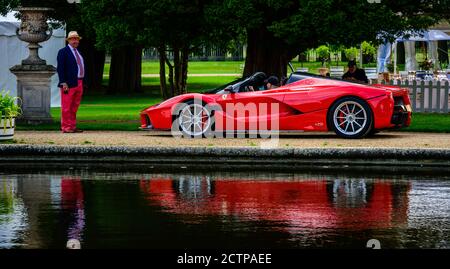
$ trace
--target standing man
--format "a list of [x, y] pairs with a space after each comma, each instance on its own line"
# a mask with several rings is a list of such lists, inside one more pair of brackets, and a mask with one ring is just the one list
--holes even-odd
[[83, 131], [76, 128], [76, 114], [80, 105], [83, 92], [83, 85], [86, 80], [85, 71], [85, 67], [83, 58], [77, 49], [81, 38], [76, 31], [70, 31], [67, 38], [68, 45], [60, 50], [59, 50], [57, 58], [57, 71], [59, 78], [59, 86], [61, 90], [61, 129], [63, 133], [79, 133]]

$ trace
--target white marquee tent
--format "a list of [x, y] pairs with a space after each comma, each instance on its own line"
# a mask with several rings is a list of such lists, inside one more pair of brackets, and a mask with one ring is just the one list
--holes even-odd
[[391, 53], [393, 53], [394, 65], [395, 69], [394, 73], [396, 73], [396, 69], [397, 65], [396, 63], [397, 57], [396, 58], [397, 50], [396, 52], [397, 42], [404, 42], [405, 48], [405, 67], [406, 71], [412, 71], [417, 70], [418, 64], [415, 58], [415, 42], [420, 41], [428, 42], [427, 58], [433, 61], [433, 63], [438, 63], [438, 48], [437, 41], [444, 40], [450, 40], [450, 36], [444, 32], [439, 30], [427, 30], [419, 34], [411, 34], [408, 36], [406, 32], [405, 35], [400, 37], [395, 40], [394, 44], [387, 42], [379, 46], [378, 51], [378, 56], [377, 65], [379, 73], [387, 71], [387, 65], [390, 61]]
[[[1, 21], [2, 17], [0, 17], [0, 90], [4, 89], [11, 92], [12, 96], [17, 94], [17, 83], [16, 78], [9, 70], [12, 66], [20, 64], [22, 60], [28, 57], [28, 52], [27, 43], [19, 40], [16, 35], [16, 30], [20, 23], [11, 21]], [[38, 51], [41, 58], [46, 60], [48, 64], [56, 67], [57, 51], [65, 46], [65, 29], [57, 29], [53, 31], [53, 36], [47, 41], [39, 44], [43, 47]], [[58, 80], [56, 73], [52, 78], [51, 91], [51, 107], [60, 107], [60, 94], [57, 86]]]

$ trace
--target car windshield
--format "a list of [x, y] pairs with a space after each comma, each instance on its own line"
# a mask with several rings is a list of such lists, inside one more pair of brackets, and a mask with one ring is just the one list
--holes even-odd
[[246, 78], [247, 77], [243, 77], [226, 84], [213, 89], [208, 90], [203, 93], [206, 94], [218, 94], [218, 93], [223, 91], [226, 88], [230, 86], [232, 86], [241, 82], [245, 80]]
[[267, 77], [263, 72], [257, 72], [251, 76], [238, 79], [225, 85], [219, 87], [215, 89], [204, 92], [206, 94], [222, 94], [226, 92], [233, 92], [233, 93], [263, 90], [264, 88], [264, 82]]
[[[251, 86], [254, 90], [263, 90], [264, 84], [264, 80], [266, 76], [263, 72], [258, 72], [253, 75], [249, 77], [240, 78], [229, 83], [216, 88], [211, 90], [205, 91], [204, 94], [222, 94], [226, 92], [248, 92]], [[310, 78], [319, 78], [324, 79], [337, 80], [342, 81], [342, 79], [333, 78], [302, 72], [293, 72], [289, 77], [283, 84], [283, 86], [286, 85], [291, 84], [298, 81]]]

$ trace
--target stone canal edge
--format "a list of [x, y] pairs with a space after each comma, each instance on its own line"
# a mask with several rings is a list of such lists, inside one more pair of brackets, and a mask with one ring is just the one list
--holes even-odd
[[107, 171], [139, 168], [146, 171], [163, 169], [188, 171], [225, 169], [226, 170], [254, 170], [289, 171], [317, 169], [343, 171], [341, 172], [374, 170], [379, 172], [394, 171], [446, 173], [450, 172], [450, 149], [376, 148], [302, 148], [280, 149], [242, 148], [170, 147], [138, 147], [116, 146], [67, 146], [45, 145], [0, 145], [0, 170], [37, 168], [42, 169], [67, 169], [71, 167], [107, 168]]

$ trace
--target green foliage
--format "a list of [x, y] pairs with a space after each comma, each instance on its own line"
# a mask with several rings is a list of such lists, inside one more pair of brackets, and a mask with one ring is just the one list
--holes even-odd
[[4, 16], [5, 15], [9, 12], [14, 8], [18, 6], [19, 4], [19, 0], [0, 0], [0, 15]]
[[142, 22], [143, 10], [140, 1], [133, 0], [129, 1], [123, 0], [83, 0], [80, 11], [86, 23], [92, 25], [96, 35], [96, 44], [98, 48], [110, 50], [114, 48], [133, 45], [137, 42], [137, 35], [140, 30], [140, 22]]
[[279, 37], [291, 44], [305, 45], [305, 40], [309, 40], [313, 45], [326, 43], [347, 46], [355, 46], [364, 40], [375, 41], [377, 36], [392, 40], [399, 32], [410, 29], [416, 30], [433, 25], [443, 18], [449, 18], [449, 1], [436, 1], [432, 0], [411, 2], [406, 0], [396, 1], [382, 1], [378, 4], [371, 4], [366, 0], [345, 1], [335, 0], [326, 0], [318, 1], [301, 0], [284, 16], [276, 17], [268, 27]]
[[387, 67], [388, 72], [393, 73], [395, 70], [395, 65], [393, 63], [389, 63], [388, 62]]
[[[269, 1], [253, 0], [212, 0], [207, 2], [205, 9], [209, 15], [206, 17], [216, 25], [213, 36], [227, 36], [232, 37], [243, 32], [247, 33], [249, 48], [252, 40], [256, 44], [248, 54], [246, 63], [251, 66], [255, 62], [261, 66], [252, 69], [264, 69], [269, 65], [277, 65], [284, 66], [286, 58], [291, 59], [307, 49], [316, 47], [322, 44], [333, 44], [333, 47], [354, 47], [366, 40], [376, 44], [386, 39], [393, 40], [395, 36], [404, 31], [416, 31], [435, 24], [444, 18], [450, 18], [450, 0], [435, 1], [429, 0], [411, 2], [406, 0], [384, 0], [376, 4], [372, 4], [365, 0], [344, 1], [340, 0], [323, 0], [319, 1], [301, 0], [273, 0]], [[261, 56], [268, 53], [279, 57], [279, 63], [269, 62], [274, 60], [268, 58], [262, 59], [257, 55], [259, 48], [262, 52]], [[257, 62], [254, 58], [258, 58]]]
[[319, 58], [322, 63], [322, 66], [324, 66], [324, 63], [329, 60], [330, 51], [329, 47], [325, 45], [321, 45], [315, 50]]
[[364, 62], [369, 63], [374, 61], [377, 50], [375, 46], [373, 46], [370, 42], [364, 41], [361, 45], [362, 53], [364, 60]]
[[363, 55], [369, 55], [373, 56], [375, 55], [377, 50], [370, 42], [364, 41], [361, 45]]
[[345, 55], [347, 59], [351, 60], [355, 60], [357, 57], [358, 53], [358, 49], [354, 47], [350, 47], [352, 48], [348, 48], [344, 50]]
[[434, 67], [434, 65], [432, 61], [427, 59], [425, 59], [425, 60], [419, 63], [419, 66], [421, 70], [432, 70]]
[[103, 48], [110, 50], [114, 48], [138, 44], [144, 47], [159, 47], [162, 45], [195, 48], [202, 42], [208, 41], [205, 36], [208, 31], [205, 15], [201, 1], [174, 0], [84, 0], [81, 6], [84, 19], [92, 25], [97, 35], [97, 46]]
[[9, 92], [4, 91], [4, 90], [0, 92], [0, 114], [1, 118], [5, 118], [3, 129], [7, 127], [7, 122], [11, 127], [12, 125], [12, 120], [17, 117], [21, 114], [21, 109], [17, 102], [20, 99], [16, 97], [12, 97], [9, 93]]

